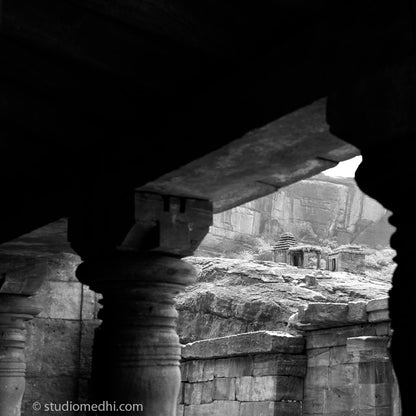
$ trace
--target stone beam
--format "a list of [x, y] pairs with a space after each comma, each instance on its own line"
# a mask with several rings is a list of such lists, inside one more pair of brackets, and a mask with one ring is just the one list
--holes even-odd
[[282, 187], [311, 176], [334, 166], [339, 162], [358, 155], [359, 149], [337, 138], [331, 134], [325, 121], [325, 108], [326, 102], [323, 98], [295, 112], [291, 113], [246, 134], [242, 137], [153, 181], [138, 189], [157, 193], [204, 199], [213, 201], [215, 212], [219, 212], [271, 193]]

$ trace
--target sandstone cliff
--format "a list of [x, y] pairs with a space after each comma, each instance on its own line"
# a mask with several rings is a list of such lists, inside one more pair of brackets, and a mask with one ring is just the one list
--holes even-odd
[[247, 241], [247, 237], [254, 236], [261, 236], [272, 242], [277, 240], [280, 234], [287, 231], [291, 232], [302, 241], [317, 244], [324, 244], [331, 241], [339, 245], [352, 243], [366, 245], [372, 248], [381, 248], [388, 247], [390, 236], [395, 230], [387, 221], [391, 213], [374, 200], [362, 193], [352, 178], [333, 178], [322, 174], [286, 187], [275, 193], [214, 216], [214, 223], [209, 233], [203, 242], [199, 251], [199, 255], [227, 255], [235, 243]]
[[[305, 306], [311, 302], [337, 302], [346, 303], [358, 300], [368, 300], [386, 296], [390, 286], [389, 275], [380, 276], [359, 275], [343, 272], [318, 271], [310, 269], [302, 269], [284, 264], [264, 261], [249, 262], [238, 259], [190, 257], [186, 259], [198, 269], [198, 279], [196, 283], [188, 287], [185, 292], [177, 297], [177, 308], [179, 312], [178, 330], [182, 343], [204, 339], [260, 330], [286, 330], [289, 317], [297, 311], [299, 306]], [[307, 285], [304, 275], [316, 275], [317, 286]]]

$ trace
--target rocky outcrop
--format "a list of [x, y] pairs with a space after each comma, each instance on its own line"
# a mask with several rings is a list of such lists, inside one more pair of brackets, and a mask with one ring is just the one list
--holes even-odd
[[[363, 275], [357, 275], [345, 272], [318, 271], [310, 269], [302, 269], [284, 264], [269, 262], [249, 262], [237, 259], [189, 257], [185, 259], [198, 268], [198, 279], [196, 283], [188, 287], [185, 292], [177, 297], [177, 307], [179, 311], [178, 330], [182, 343], [241, 333], [262, 330], [288, 330], [289, 319], [299, 308], [313, 302], [325, 303], [330, 302], [342, 303], [379, 298], [385, 296], [390, 287], [388, 279], [382, 280]], [[307, 278], [312, 275], [314, 279]]]
[[241, 241], [250, 236], [262, 236], [275, 242], [283, 232], [292, 232], [298, 239], [312, 243], [322, 243], [326, 240], [334, 241], [340, 245], [352, 243], [366, 245], [372, 248], [381, 248], [389, 246], [389, 239], [395, 228], [388, 223], [389, 212], [376, 201], [362, 193], [352, 178], [334, 178], [321, 174], [306, 180], [301, 181], [281, 189], [275, 193], [214, 216], [214, 224], [201, 246], [199, 253], [206, 255], [218, 255], [236, 242]]

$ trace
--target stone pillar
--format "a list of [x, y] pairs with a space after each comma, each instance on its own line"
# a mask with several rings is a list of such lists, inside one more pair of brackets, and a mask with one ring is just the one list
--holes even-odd
[[212, 221], [212, 204], [208, 201], [180, 198], [139, 191], [135, 199], [135, 223], [119, 246], [110, 253], [98, 255], [91, 246], [91, 255], [83, 256], [83, 263], [77, 268], [77, 276], [81, 282], [103, 295], [103, 307], [98, 316], [103, 322], [96, 331], [94, 340], [90, 402], [99, 405], [105, 404], [128, 407], [117, 412], [110, 408], [100, 414], [115, 414], [149, 416], [175, 416], [181, 377], [179, 367], [181, 349], [176, 331], [177, 312], [175, 308], [174, 297], [195, 279], [196, 274], [193, 267], [179, 258], [192, 254], [208, 231]]
[[41, 310], [33, 299], [27, 296], [6, 294], [0, 294], [0, 416], [19, 416], [21, 413], [21, 405], [25, 387], [25, 374], [26, 368], [24, 351], [26, 335], [25, 322], [33, 318], [38, 314]]
[[176, 257], [155, 253], [142, 254], [127, 252], [120, 252], [111, 259], [95, 261], [87, 261], [78, 268], [77, 277], [96, 291], [103, 294], [102, 307], [98, 316], [102, 320], [102, 324], [96, 331], [93, 352], [92, 385], [91, 396], [93, 403], [101, 403], [105, 401], [110, 403], [136, 405], [137, 409], [122, 414], [154, 416], [174, 416], [180, 385], [179, 361], [182, 354], [178, 336], [175, 331], [177, 315], [173, 298], [195, 279], [195, 272], [192, 266]]
[[309, 268], [309, 257], [310, 257], [308, 252], [303, 252], [302, 257], [302, 267], [305, 268]]
[[316, 255], [317, 255], [317, 264], [316, 269], [318, 269], [319, 271], [320, 267], [321, 257], [321, 253], [318, 252]]

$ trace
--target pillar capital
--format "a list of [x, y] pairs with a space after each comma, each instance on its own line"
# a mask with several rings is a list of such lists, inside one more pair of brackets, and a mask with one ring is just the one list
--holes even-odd
[[192, 265], [181, 260], [177, 257], [155, 252], [147, 252], [139, 253], [131, 251], [120, 250], [107, 257], [91, 258], [83, 262], [78, 268], [76, 272], [76, 276], [82, 283], [86, 284], [99, 293], [110, 292], [115, 289], [125, 290], [129, 291], [137, 287], [152, 285], [154, 286], [165, 283], [173, 287], [183, 288], [193, 282], [195, 278], [195, 271]]

